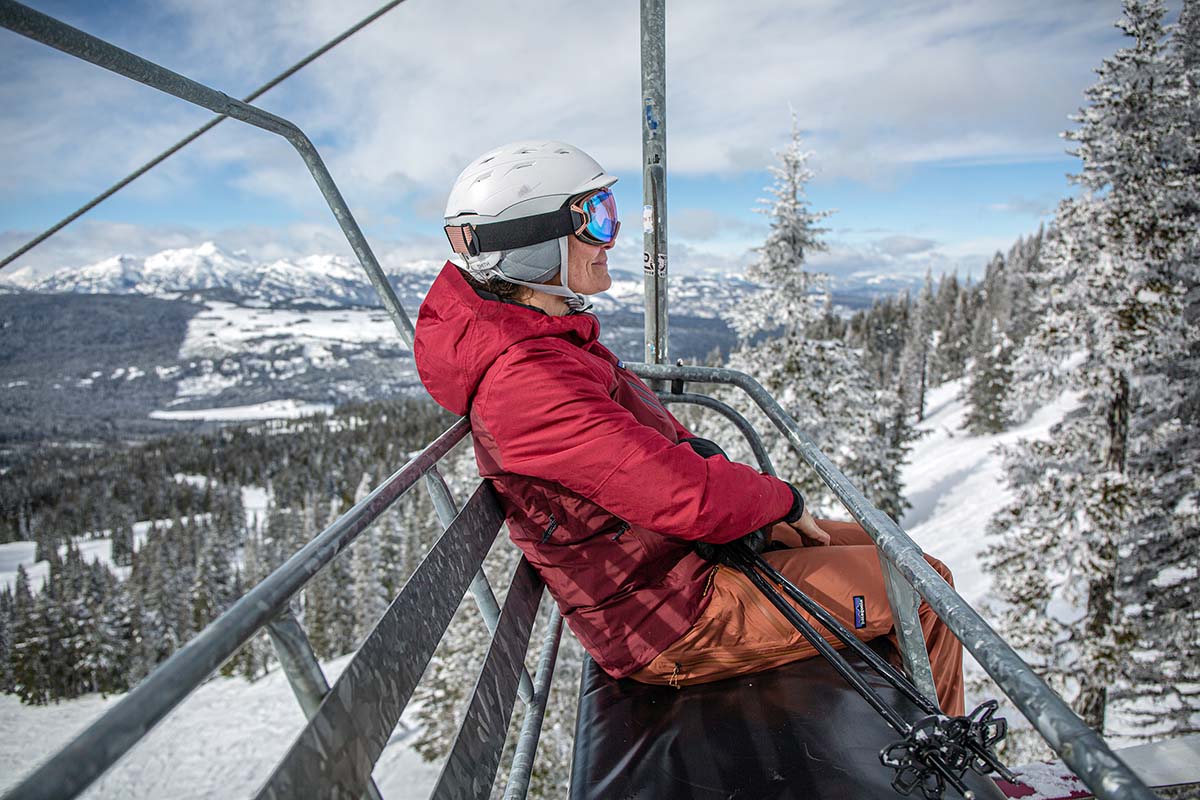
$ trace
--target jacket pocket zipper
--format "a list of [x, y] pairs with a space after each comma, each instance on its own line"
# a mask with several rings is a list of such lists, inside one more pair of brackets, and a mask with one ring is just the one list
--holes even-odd
[[624, 535], [630, 528], [629, 523], [622, 521], [615, 533], [611, 537], [612, 541], [617, 542], [623, 534]]
[[560, 525], [552, 513], [549, 517], [550, 522], [545, 531], [540, 543], [544, 544], [548, 541], [553, 533], [557, 528]]

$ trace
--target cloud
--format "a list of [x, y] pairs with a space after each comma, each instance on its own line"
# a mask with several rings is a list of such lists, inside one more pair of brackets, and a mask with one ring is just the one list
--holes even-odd
[[987, 209], [994, 212], [1030, 216], [1036, 218], [1046, 217], [1053, 214], [1056, 202], [1054, 198], [1047, 196], [1041, 196], [1037, 198], [1016, 197], [1010, 198], [1007, 202], [987, 204]]
[[[877, 177], [915, 162], [1060, 156], [1063, 144], [1056, 137], [1090, 79], [1097, 39], [1108, 35], [1120, 5], [1079, 0], [1051, 4], [1030, 0], [999, 4], [912, 0], [869, 10], [832, 2], [795, 5], [749, 0], [734, 15], [721, 0], [693, 0], [668, 17], [670, 168], [686, 175], [761, 169], [786, 136], [789, 104], [796, 108], [827, 176]], [[500, 3], [463, 2], [450, 25], [440, 4], [405, 3], [258, 101], [297, 122], [319, 141], [344, 178], [371, 185], [400, 172], [427, 186], [446, 186], [470, 158], [500, 141], [540, 135], [570, 139], [593, 151], [610, 170], [640, 170], [638, 14], [634, 5], [615, 4], [599, 32], [578, 6], [529, 0]], [[77, 151], [81, 133], [93, 137], [90, 160], [107, 165], [133, 163], [208, 115], [29, 42], [18, 42], [29, 83], [5, 79], [5, 109], [20, 109], [5, 124], [4, 133], [27, 130], [17, 141], [51, 158]], [[125, 45], [235, 95], [242, 94], [378, 7], [376, 0], [300, 0], [287, 4], [251, 4], [222, 0], [202, 4], [173, 0], [138, 34], [122, 36]], [[289, 197], [288, 181], [258, 174], [257, 151], [243, 134], [248, 182], [274, 197]], [[66, 159], [61, 180], [91, 180], [98, 165], [81, 156]], [[129, 14], [86, 15], [82, 27], [105, 30]], [[230, 152], [208, 151], [208, 161], [227, 159]], [[19, 65], [12, 53], [1, 61], [7, 71]]]
[[902, 235], [896, 235], [880, 239], [875, 243], [878, 249], [890, 255], [899, 257], [925, 253], [936, 247], [937, 242], [931, 239]]
[[[796, 109], [821, 182], [847, 178], [883, 188], [894, 185], [919, 163], [1001, 163], [1055, 157], [1064, 151], [1059, 137], [1101, 57], [1113, 51], [1119, 0], [1013, 0], [1003, 3], [909, 0], [868, 6], [824, 0], [801, 4], [744, 0], [734, 14], [723, 0], [693, 0], [672, 8], [667, 21], [669, 166], [672, 176], [705, 177], [763, 170], [787, 139], [791, 107]], [[601, 27], [579, 5], [532, 0], [463, 0], [449, 18], [443, 3], [405, 3], [256, 101], [262, 107], [296, 122], [311, 136], [357, 216], [392, 237], [399, 226], [433, 228], [453, 178], [471, 158], [500, 142], [541, 135], [582, 145], [612, 171], [641, 172], [638, 13], [636, 3], [609, 4]], [[210, 118], [209, 112], [0, 30], [0, 138], [7, 152], [0, 184], [8, 205], [25, 195], [81, 198], [63, 205], [63, 214]], [[55, 5], [65, 21], [239, 97], [378, 8], [379, 0], [295, 0], [283, 4], [216, 0], [131, 0], [126, 4]], [[243, 197], [293, 222], [289, 228], [251, 217], [235, 228], [281, 247], [321, 246], [309, 231], [333, 230], [324, 201], [291, 147], [274, 136], [230, 120], [126, 190], [133, 198], [183, 206], [202, 195]], [[679, 264], [738, 259], [720, 240], [750, 238], [747, 223], [703, 209], [671, 209], [672, 233], [696, 249], [679, 253]], [[145, 230], [126, 241], [209, 234], [214, 230], [200, 226]], [[881, 243], [861, 250], [868, 259], [936, 255], [937, 249], [904, 253]], [[109, 229], [92, 241], [90, 261], [113, 254], [102, 249], [123, 242]], [[79, 236], [51, 252], [54, 258], [83, 258], [87, 243]], [[640, 260], [640, 242], [630, 236], [630, 257]], [[17, 225], [0, 217], [5, 242]]]
[[718, 238], [725, 234], [755, 235], [761, 237], [764, 226], [753, 224], [743, 219], [704, 208], [684, 208], [678, 209], [671, 208], [669, 223], [671, 233], [693, 241], [706, 241]]

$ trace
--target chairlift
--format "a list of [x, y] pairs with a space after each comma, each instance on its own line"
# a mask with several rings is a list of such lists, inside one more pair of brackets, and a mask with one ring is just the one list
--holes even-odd
[[[523, 558], [515, 569], [501, 608], [480, 566], [505, 520], [495, 495], [485, 480], [460, 504], [439, 473], [439, 461], [470, 432], [467, 419], [460, 419], [234, 604], [101, 717], [5, 796], [13, 798], [65, 798], [80, 795], [255, 634], [266, 629], [308, 722], [255, 796], [380, 797], [371, 774], [463, 596], [471, 591], [493, 636], [462, 723], [432, 797], [488, 797], [492, 792], [517, 698], [526, 709], [503, 796], [526, 797], [561, 637], [562, 617], [553, 601], [533, 676], [523, 666], [545, 586]], [[898, 760], [894, 734], [826, 659], [814, 658], [762, 673], [681, 690], [611, 679], [586, 659], [580, 692], [570, 793], [571, 798], [762, 797], [883, 798], [931, 790], [925, 781], [897, 782], [880, 751]], [[872, 650], [849, 653], [850, 669], [911, 728], [936, 715], [932, 677], [915, 609], [923, 597], [1090, 791], [1107, 800], [1155, 797], [1147, 787], [924, 560], [921, 550], [898, 525], [871, 504], [756, 381], [733, 370], [669, 364], [667, 321], [665, 0], [641, 0], [642, 87], [645, 225], [645, 363], [627, 365], [656, 388], [664, 402], [692, 403], [729, 418], [748, 441], [762, 471], [774, 472], [759, 433], [736, 409], [688, 386], [728, 385], [740, 388], [874, 539], [883, 565], [904, 667], [900, 682], [884, 675]], [[407, 490], [424, 480], [444, 530], [336, 682], [330, 687], [288, 602]], [[281, 136], [298, 150], [404, 341], [411, 347], [414, 329], [315, 147], [297, 126], [13, 1], [0, 0], [0, 25], [22, 35], [217, 113]], [[996, 786], [976, 776], [953, 788], [963, 795], [995, 796]]]

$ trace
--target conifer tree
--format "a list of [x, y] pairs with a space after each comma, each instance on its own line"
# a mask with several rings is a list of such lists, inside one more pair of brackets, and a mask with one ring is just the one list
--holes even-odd
[[[792, 140], [779, 155], [780, 165], [771, 167], [774, 182], [759, 211], [770, 217], [770, 230], [746, 276], [763, 288], [740, 303], [729, 321], [742, 338], [739, 347], [730, 357], [729, 366], [750, 373], [771, 393], [814, 441], [878, 506], [897, 514], [904, 506], [892, 476], [899, 470], [902, 454], [877, 429], [879, 419], [892, 419], [886, 411], [889, 395], [873, 389], [859, 353], [853, 350], [841, 339], [814, 339], [811, 334], [819, 329], [827, 293], [827, 276], [804, 269], [808, 254], [823, 249], [821, 221], [831, 213], [812, 211], [803, 189], [812, 176], [794, 116]], [[837, 501], [827, 487], [813, 475], [781, 436], [768, 436], [770, 455], [781, 477], [799, 485], [814, 509], [833, 510]], [[749, 458], [738, 439], [725, 434], [721, 422], [706, 421], [698, 433], [722, 442], [733, 457]]]
[[[1015, 499], [990, 526], [996, 540], [987, 557], [1006, 607], [1002, 626], [1016, 646], [1033, 656], [1090, 725], [1103, 733], [1110, 721], [1110, 704], [1116, 694], [1150, 697], [1187, 709], [1175, 718], [1176, 730], [1186, 730], [1199, 704], [1185, 687], [1198, 685], [1196, 659], [1177, 659], [1164, 648], [1178, 642], [1178, 628], [1165, 630], [1144, 614], [1136, 627], [1122, 612], [1130, 586], [1120, 578], [1131, 571], [1157, 576], [1160, 601], [1150, 613], [1167, 610], [1175, 623], [1192, 626], [1190, 640], [1195, 654], [1195, 621], [1200, 615], [1191, 581], [1172, 581], [1174, 574], [1196, 574], [1195, 552], [1171, 544], [1196, 539], [1195, 476], [1174, 458], [1143, 458], [1160, 447], [1195, 448], [1195, 435], [1174, 436], [1184, 419], [1165, 419], [1155, 411], [1172, 406], [1195, 387], [1174, 383], [1184, 373], [1198, 336], [1183, 314], [1197, 251], [1197, 174], [1178, 153], [1185, 92], [1164, 51], [1163, 4], [1157, 0], [1127, 0], [1119, 26], [1133, 41], [1102, 64], [1072, 138], [1084, 167], [1076, 179], [1086, 192], [1061, 204], [1048, 248], [1035, 330], [1024, 343], [1014, 367], [1022, 390], [1012, 393], [1016, 413], [1067, 388], [1077, 393], [1080, 406], [1056, 427], [1047, 441], [1026, 443], [1011, 451], [1006, 461]], [[1196, 449], [1183, 456], [1186, 463], [1196, 464]]]
[[910, 315], [909, 325], [900, 362], [899, 388], [900, 394], [908, 410], [918, 422], [924, 419], [926, 393], [929, 387], [931, 360], [934, 342], [932, 338], [935, 330], [937, 311], [933, 290], [932, 272], [927, 271], [923, 287]]

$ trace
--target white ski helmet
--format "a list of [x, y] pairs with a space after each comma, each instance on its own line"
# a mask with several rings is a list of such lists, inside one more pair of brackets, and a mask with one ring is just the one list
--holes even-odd
[[[565, 143], [546, 140], [526, 140], [503, 145], [481, 155], [463, 170], [452, 188], [445, 211], [446, 232], [453, 249], [464, 258], [468, 271], [483, 280], [495, 277], [565, 298], [573, 311], [587, 307], [587, 300], [569, 289], [568, 256], [569, 214], [565, 223], [558, 215], [573, 197], [610, 186], [617, 180], [582, 150]], [[545, 283], [561, 273], [560, 285]], [[523, 219], [527, 224], [493, 226]]]

